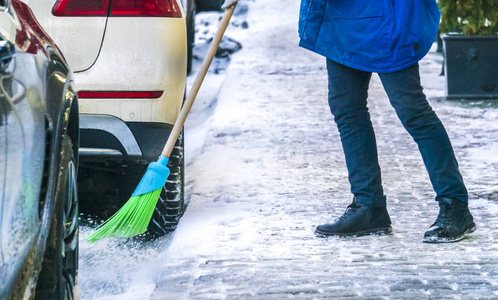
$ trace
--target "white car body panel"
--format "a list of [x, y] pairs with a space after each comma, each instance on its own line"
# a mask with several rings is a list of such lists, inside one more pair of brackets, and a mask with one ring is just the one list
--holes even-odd
[[[102, 17], [79, 17], [77, 18], [49, 18], [48, 20], [60, 19], [56, 22], [50, 22], [44, 27], [65, 56], [70, 67], [76, 72], [90, 68], [97, 59], [104, 34], [106, 18]], [[63, 27], [60, 21], [65, 23]], [[81, 24], [85, 24], [84, 28]]]
[[[186, 35], [185, 20], [181, 18], [137, 18], [118, 17], [109, 19], [105, 37], [99, 57], [94, 66], [85, 72], [75, 73], [75, 81], [80, 91], [116, 91], [165, 91], [160, 99], [127, 99], [123, 100], [115, 99], [80, 99], [80, 111], [86, 113], [110, 114], [118, 117], [125, 121], [161, 122], [173, 124], [180, 110], [185, 89], [186, 69]], [[134, 30], [125, 30], [132, 27]]]
[[22, 0], [30, 6], [36, 17], [45, 30], [58, 46], [66, 59], [73, 72], [76, 72], [90, 68], [97, 58], [105, 31], [106, 21], [106, 17], [56, 17], [52, 15], [52, 9], [56, 1], [54, 0]]
[[[185, 89], [187, 50], [185, 16], [182, 9], [182, 18], [150, 17], [58, 17], [51, 14], [56, 0], [25, 0], [31, 7], [40, 22], [64, 54], [73, 71], [76, 88], [80, 91], [165, 91], [160, 99], [79, 99], [80, 113], [103, 114], [115, 116], [124, 121], [174, 123], [179, 113], [183, 100]], [[177, 1], [181, 10], [181, 2]]]

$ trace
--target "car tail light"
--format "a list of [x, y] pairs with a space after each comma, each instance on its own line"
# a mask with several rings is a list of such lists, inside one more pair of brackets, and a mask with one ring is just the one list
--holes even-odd
[[90, 98], [109, 99], [144, 99], [149, 98], [155, 99], [159, 98], [163, 95], [163, 91], [81, 91], [77, 93], [80, 99]]
[[[183, 17], [179, 6], [176, 0], [112, 0], [110, 16], [124, 16], [147, 17]], [[111, 0], [58, 0], [54, 6], [52, 12], [56, 16], [106, 16]]]
[[175, 0], [113, 0], [112, 5], [111, 12], [111, 16], [139, 16], [162, 17], [180, 17], [182, 16], [180, 8]]
[[53, 15], [58, 16], [106, 16], [107, 14], [108, 4], [110, 0], [58, 0], [52, 10]]

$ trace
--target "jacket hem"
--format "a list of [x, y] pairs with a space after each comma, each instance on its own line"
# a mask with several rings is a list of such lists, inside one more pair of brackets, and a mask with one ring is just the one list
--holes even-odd
[[299, 46], [323, 56], [336, 62], [349, 67], [359, 70], [368, 72], [381, 73], [390, 73], [403, 70], [410, 67], [414, 65], [427, 55], [431, 48], [432, 44], [426, 45], [426, 47], [420, 49], [421, 54], [415, 57], [409, 61], [403, 63], [399, 65], [391, 65], [384, 67], [375, 67], [364, 65], [360, 65], [337, 57], [331, 56], [324, 50], [320, 49], [315, 46], [312, 46], [308, 44], [301, 39]]

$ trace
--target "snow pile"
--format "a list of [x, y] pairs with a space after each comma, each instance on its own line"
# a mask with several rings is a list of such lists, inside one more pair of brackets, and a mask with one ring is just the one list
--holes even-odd
[[86, 242], [85, 237], [92, 233], [94, 229], [86, 227], [80, 229], [80, 247], [79, 280], [82, 293], [82, 299], [103, 300], [134, 300], [149, 299], [151, 294], [156, 286], [157, 279], [160, 271], [156, 266], [162, 262], [158, 257], [160, 248], [164, 247], [170, 237], [165, 237], [163, 240], [152, 243], [147, 243], [131, 239], [105, 239], [93, 244]]
[[[82, 227], [80, 233], [80, 262], [79, 277], [83, 300], [132, 300], [149, 299], [156, 285], [161, 268], [162, 258], [159, 253], [171, 242], [173, 236], [169, 235], [153, 243], [148, 243], [135, 240], [109, 239], [102, 240], [94, 244], [89, 244], [83, 239], [91, 233], [93, 229], [86, 227]], [[225, 37], [220, 47], [221, 51], [214, 60], [189, 117], [186, 126], [186, 159], [188, 165], [202, 149], [206, 138], [212, 114], [216, 105], [219, 89], [226, 76], [226, 70], [230, 62], [231, 55], [242, 48], [242, 44], [230, 37]], [[215, 12], [208, 12], [196, 15], [196, 45], [194, 49], [194, 62], [192, 74], [188, 77], [187, 90], [189, 90], [194, 81], [197, 69], [200, 65], [215, 32], [221, 13]], [[244, 17], [239, 12], [232, 22], [232, 26], [240, 27]]]

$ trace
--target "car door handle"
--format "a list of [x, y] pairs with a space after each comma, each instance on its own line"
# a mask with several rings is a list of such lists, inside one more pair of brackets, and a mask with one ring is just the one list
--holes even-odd
[[0, 71], [4, 71], [8, 68], [14, 57], [15, 51], [15, 46], [9, 42], [5, 40], [0, 40]]

